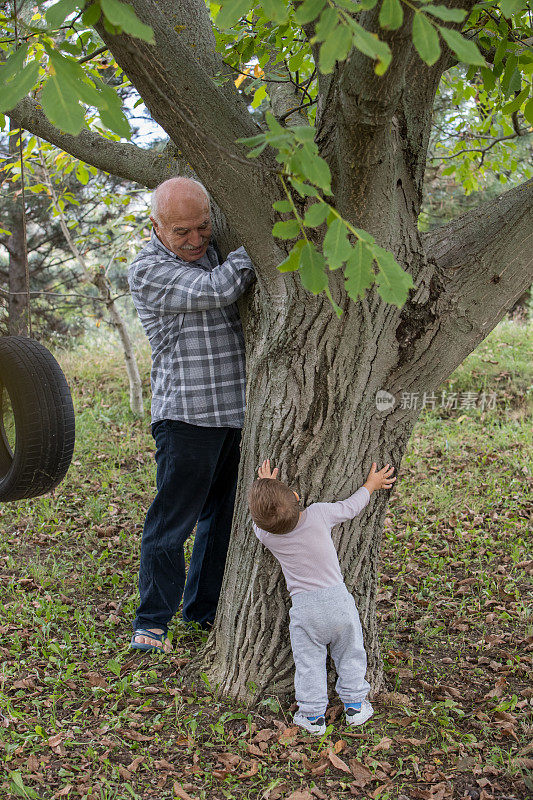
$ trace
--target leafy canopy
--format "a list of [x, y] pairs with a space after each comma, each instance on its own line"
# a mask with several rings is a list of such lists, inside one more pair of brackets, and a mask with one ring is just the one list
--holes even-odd
[[[468, 192], [478, 187], [472, 173], [473, 153], [482, 152], [487, 169], [501, 144], [510, 152], [515, 137], [530, 133], [533, 122], [532, 80], [533, 54], [528, 45], [532, 35], [530, 0], [483, 0], [469, 12], [439, 3], [399, 0], [367, 0], [261, 0], [224, 0], [208, 4], [214, 24], [218, 49], [236, 74], [235, 83], [250, 96], [250, 108], [265, 120], [263, 132], [242, 142], [251, 148], [248, 156], [257, 158], [266, 147], [274, 148], [285, 199], [274, 206], [283, 217], [273, 228], [274, 237], [295, 242], [279, 268], [282, 272], [298, 270], [304, 287], [314, 293], [325, 291], [336, 309], [328, 287], [328, 273], [341, 268], [344, 272], [346, 292], [355, 301], [374, 283], [384, 299], [401, 307], [413, 282], [389, 253], [378, 246], [370, 235], [341, 218], [331, 201], [331, 178], [328, 165], [318, 154], [313, 128], [319, 74], [330, 75], [354, 48], [370, 59], [378, 77], [386, 74], [391, 64], [391, 51], [387, 39], [405, 23], [419, 58], [429, 66], [436, 63], [447, 47], [453, 52], [459, 65], [444, 79], [460, 101], [481, 113], [469, 123], [468, 138], [437, 142], [433, 152], [450, 160], [443, 173], [458, 175]], [[0, 77], [3, 87], [0, 112], [7, 112], [29, 93], [38, 91], [39, 102], [50, 121], [63, 131], [76, 135], [87, 126], [112, 139], [129, 138], [132, 132], [119, 93], [129, 82], [112, 59], [97, 60], [103, 45], [94, 28], [99, 22], [111, 33], [123, 32], [152, 43], [153, 31], [136, 17], [131, 5], [120, 0], [60, 0], [54, 4], [43, 2], [34, 5], [30, 14], [19, 19], [20, 47], [14, 42], [12, 18], [4, 10], [0, 15], [5, 32]], [[300, 104], [278, 121], [270, 112], [269, 81], [291, 80], [301, 98]], [[308, 232], [321, 227], [325, 234], [320, 252]], [[379, 7], [375, 30], [368, 30], [368, 12]], [[289, 116], [297, 112], [309, 124], [293, 126]], [[297, 198], [307, 198], [307, 210], [301, 215]]]

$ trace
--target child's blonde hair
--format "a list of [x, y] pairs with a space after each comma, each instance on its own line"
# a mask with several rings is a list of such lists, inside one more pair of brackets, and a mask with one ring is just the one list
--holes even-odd
[[298, 523], [300, 511], [299, 502], [293, 491], [285, 484], [276, 479], [268, 478], [258, 478], [251, 486], [248, 497], [249, 507], [253, 521], [260, 529], [275, 534], [285, 534], [293, 530]]

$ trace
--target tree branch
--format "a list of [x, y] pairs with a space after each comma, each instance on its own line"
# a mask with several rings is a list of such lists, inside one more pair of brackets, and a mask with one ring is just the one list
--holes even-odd
[[145, 150], [132, 144], [114, 142], [94, 132], [83, 131], [76, 136], [65, 133], [51, 124], [36, 102], [29, 98], [25, 98], [7, 114], [14, 125], [25, 129], [85, 162], [113, 175], [133, 181], [152, 189], [167, 178], [177, 175], [180, 171], [179, 162], [166, 151]]
[[414, 386], [426, 390], [434, 390], [492, 330], [533, 281], [533, 179], [425, 235], [423, 240], [429, 267], [426, 280], [419, 283], [417, 291], [404, 307], [397, 335], [401, 349], [401, 358], [396, 377], [404, 384], [395, 388], [404, 390]]

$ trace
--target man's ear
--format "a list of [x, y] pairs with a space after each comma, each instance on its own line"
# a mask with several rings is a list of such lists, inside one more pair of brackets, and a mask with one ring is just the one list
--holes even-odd
[[149, 218], [152, 223], [153, 227], [157, 234], [158, 227], [159, 227], [157, 222], [151, 215]]

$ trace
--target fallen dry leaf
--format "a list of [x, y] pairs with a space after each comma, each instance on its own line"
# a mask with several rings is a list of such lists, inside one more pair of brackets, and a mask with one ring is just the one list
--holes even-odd
[[144, 757], [142, 756], [137, 756], [127, 767], [128, 771], [132, 773], [136, 772], [140, 764], [144, 761]]
[[250, 769], [240, 774], [236, 775], [236, 778], [240, 780], [252, 777], [258, 773], [258, 762], [254, 760], [251, 761]]
[[327, 756], [331, 764], [336, 768], [345, 772], [350, 773], [351, 771], [347, 764], [334, 753], [331, 748], [328, 747]]
[[279, 736], [277, 741], [281, 744], [285, 744], [292, 743], [298, 734], [299, 731], [298, 726], [293, 726], [291, 727], [287, 727]]
[[176, 796], [182, 800], [194, 800], [182, 787], [178, 782], [174, 782], [173, 786], [173, 790]]
[[390, 748], [393, 742], [391, 738], [384, 736], [375, 746], [370, 749], [373, 751], [378, 751], [391, 749]]
[[289, 795], [283, 800], [313, 800], [313, 796], [309, 790], [305, 789], [300, 789], [293, 792]]
[[356, 759], [351, 759], [349, 762], [350, 770], [355, 780], [354, 781], [357, 786], [362, 788], [374, 780], [374, 776], [370, 770]]

